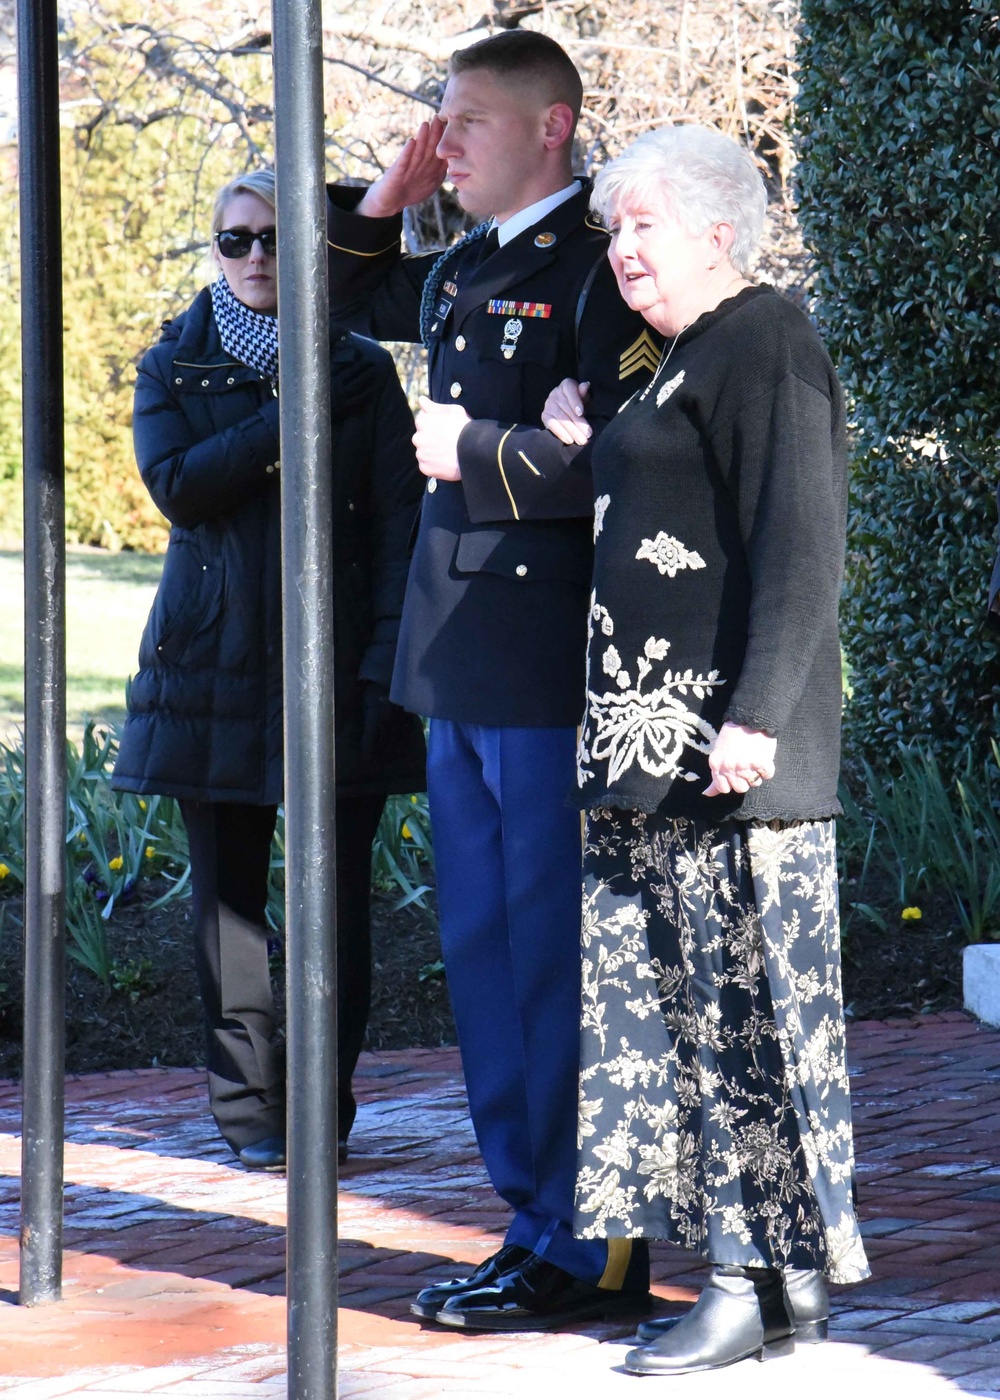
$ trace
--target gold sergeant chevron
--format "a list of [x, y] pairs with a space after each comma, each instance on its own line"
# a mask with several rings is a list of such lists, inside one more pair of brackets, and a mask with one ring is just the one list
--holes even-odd
[[649, 331], [644, 328], [637, 340], [623, 352], [619, 361], [619, 377], [620, 381], [640, 370], [644, 369], [654, 374], [659, 364], [660, 358], [660, 350]]

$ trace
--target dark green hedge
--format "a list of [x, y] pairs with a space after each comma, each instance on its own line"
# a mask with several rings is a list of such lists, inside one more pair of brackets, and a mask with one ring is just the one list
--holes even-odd
[[797, 128], [799, 217], [816, 260], [816, 309], [850, 398], [857, 431], [843, 633], [855, 691], [846, 713], [847, 755], [884, 763], [887, 741], [922, 742], [948, 761], [973, 745], [985, 754], [998, 728], [998, 645], [981, 626], [995, 544], [1000, 404], [1000, 99], [997, 82], [1000, 26], [995, 0], [873, 0], [803, 0]]

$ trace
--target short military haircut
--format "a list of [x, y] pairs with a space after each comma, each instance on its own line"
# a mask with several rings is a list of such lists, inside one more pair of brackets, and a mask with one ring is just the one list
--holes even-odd
[[490, 72], [503, 82], [515, 83], [531, 89], [544, 105], [562, 103], [570, 107], [576, 120], [581, 112], [583, 91], [580, 75], [566, 52], [553, 39], [534, 31], [517, 29], [503, 32], [452, 53], [449, 68], [452, 76], [475, 70]]

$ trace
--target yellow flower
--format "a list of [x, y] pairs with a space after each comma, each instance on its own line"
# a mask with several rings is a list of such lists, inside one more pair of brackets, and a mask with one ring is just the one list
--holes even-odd
[[122, 856], [119, 855], [113, 858], [109, 862], [109, 869], [115, 871], [122, 869], [124, 862]]
[[412, 805], [418, 805], [418, 798], [416, 794], [411, 794], [410, 801]]
[[156, 853], [154, 845], [147, 845], [144, 854], [146, 859], [149, 860], [153, 859]]
[[909, 906], [902, 909], [901, 914], [902, 919], [906, 921], [913, 921], [922, 919], [922, 911], [919, 907], [913, 906]]
[[10, 872], [9, 867], [0, 861], [0, 880], [6, 879]]
[[147, 804], [145, 800], [140, 798], [138, 799], [138, 803], [140, 810], [145, 811], [147, 810]]
[[401, 833], [404, 839], [413, 840], [412, 832], [408, 824], [404, 823], [401, 829]]
[[86, 834], [83, 830], [78, 833], [78, 839], [80, 843], [86, 843]]

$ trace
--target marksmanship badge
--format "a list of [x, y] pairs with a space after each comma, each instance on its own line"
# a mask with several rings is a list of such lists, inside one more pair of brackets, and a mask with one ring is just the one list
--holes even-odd
[[501, 346], [501, 351], [505, 359], [509, 359], [513, 356], [519, 337], [523, 330], [523, 322], [519, 319], [514, 317], [506, 321], [504, 328], [504, 340]]

